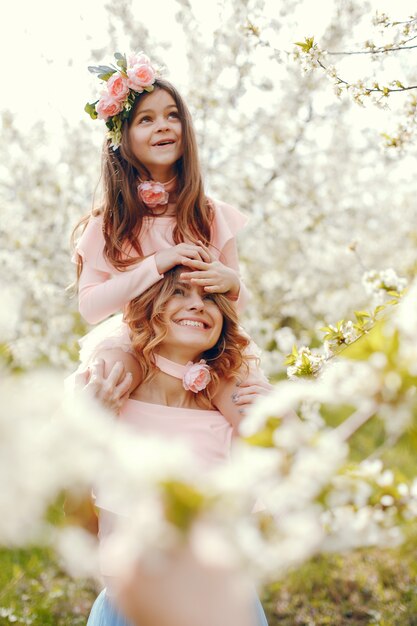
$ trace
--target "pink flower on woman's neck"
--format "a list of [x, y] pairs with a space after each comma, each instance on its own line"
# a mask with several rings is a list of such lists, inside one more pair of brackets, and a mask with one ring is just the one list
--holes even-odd
[[189, 390], [196, 393], [206, 388], [211, 379], [210, 369], [205, 360], [200, 360], [200, 363], [194, 363], [190, 361], [187, 365], [183, 378], [183, 385], [185, 390]]

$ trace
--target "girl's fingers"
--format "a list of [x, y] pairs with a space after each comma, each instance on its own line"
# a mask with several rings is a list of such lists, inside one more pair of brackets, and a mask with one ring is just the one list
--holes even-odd
[[204, 250], [206, 257], [207, 255], [208, 261], [206, 262], [211, 262], [215, 260], [215, 259], [214, 255], [210, 252], [209, 248], [200, 240], [198, 240], [198, 243], [200, 247]]
[[212, 286], [213, 282], [213, 278], [206, 278], [200, 277], [202, 278], [197, 277], [193, 277], [189, 279], [192, 283], [192, 284], [203, 287], [208, 286]]
[[210, 293], [224, 293], [224, 290], [221, 286], [216, 284], [217, 285], [212, 285], [206, 286], [204, 287], [204, 291]]
[[[205, 271], [209, 270], [210, 266], [210, 264], [199, 260], [191, 259], [184, 257], [182, 260], [182, 264], [193, 269], [200, 271]], [[189, 273], [185, 273], [181, 274], [181, 278], [184, 279], [189, 279], [185, 277], [190, 273], [188, 272]]]

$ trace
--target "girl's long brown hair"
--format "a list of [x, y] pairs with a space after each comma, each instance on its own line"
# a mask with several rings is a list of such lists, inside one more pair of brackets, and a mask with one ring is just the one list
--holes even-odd
[[[105, 139], [102, 155], [102, 175], [103, 195], [101, 207], [94, 214], [103, 214], [103, 230], [105, 241], [105, 257], [117, 270], [124, 270], [141, 259], [143, 255], [139, 239], [144, 217], [152, 215], [151, 211], [138, 197], [136, 189], [139, 176], [151, 178], [149, 171], [134, 155], [131, 148], [128, 131], [135, 117], [135, 112], [141, 101], [149, 95], [146, 91], [137, 96], [129, 119], [123, 123], [121, 146], [116, 150], [112, 149], [110, 140]], [[205, 195], [201, 175], [196, 138], [190, 113], [184, 101], [174, 86], [166, 80], [157, 79], [154, 84], [154, 89], [163, 89], [172, 97], [177, 107], [182, 127], [182, 157], [176, 162], [176, 172], [178, 180], [178, 195], [176, 211], [176, 225], [173, 232], [174, 243], [202, 240], [206, 244], [210, 243], [210, 232], [213, 215], [212, 205]], [[88, 215], [80, 221], [74, 230], [73, 239], [80, 226], [88, 224]], [[78, 254], [78, 278], [82, 268], [82, 260]]]
[[[176, 267], [166, 273], [162, 282], [158, 282], [128, 304], [126, 314], [126, 320], [130, 328], [133, 347], [138, 357], [139, 366], [141, 370], [141, 383], [150, 379], [157, 371], [154, 362], [154, 355], [158, 345], [163, 341], [167, 333], [167, 324], [164, 318], [165, 307], [178, 285], [179, 275], [184, 268]], [[215, 346], [198, 356], [204, 359], [211, 368], [211, 381], [207, 387], [196, 395], [197, 402], [204, 406], [211, 406], [211, 401], [216, 392], [220, 379], [232, 379], [238, 377], [246, 377], [248, 370], [248, 359], [253, 357], [245, 357], [244, 352], [249, 344], [249, 339], [242, 334], [239, 328], [237, 313], [235, 307], [224, 294], [210, 294], [211, 298], [218, 307], [223, 317], [223, 324], [220, 336]]]

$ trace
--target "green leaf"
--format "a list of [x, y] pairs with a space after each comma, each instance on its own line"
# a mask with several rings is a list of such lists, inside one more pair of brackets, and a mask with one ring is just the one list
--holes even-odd
[[111, 71], [106, 73], [100, 74], [98, 74], [98, 78], [102, 80], [106, 81], [116, 72], [113, 70]]
[[98, 99], [96, 102], [92, 103], [87, 103], [84, 108], [84, 109], [90, 116], [92, 120], [97, 119], [96, 105], [98, 101]]
[[307, 53], [314, 45], [314, 37], [310, 37], [312, 38], [305, 38], [305, 41], [303, 42], [295, 42], [295, 46], [296, 45], [302, 48], [303, 52]]
[[99, 74], [106, 74], [108, 73], [113, 74], [116, 70], [111, 67], [111, 66], [100, 65], [98, 66], [88, 66], [88, 70], [92, 73]]
[[114, 55], [117, 61], [117, 64], [125, 73], [127, 69], [127, 62], [126, 55], [118, 52], [117, 51]]

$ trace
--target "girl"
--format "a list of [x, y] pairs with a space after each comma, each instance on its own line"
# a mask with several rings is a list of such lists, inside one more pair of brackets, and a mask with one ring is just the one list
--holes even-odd
[[[247, 221], [237, 210], [226, 204], [212, 201], [204, 193], [193, 126], [189, 112], [183, 100], [173, 85], [157, 76], [154, 68], [145, 54], [133, 55], [128, 58], [116, 53], [117, 67], [100, 66], [91, 70], [107, 81], [107, 89], [96, 103], [85, 105], [92, 118], [104, 119], [108, 129], [102, 156], [103, 199], [100, 208], [83, 221], [86, 227], [76, 246], [75, 258], [78, 265], [79, 310], [87, 322], [96, 323], [125, 308], [128, 302], [162, 279], [165, 273], [178, 264], [186, 266], [182, 276], [208, 294], [223, 293], [241, 312], [247, 299], [247, 292], [239, 277], [237, 249], [235, 235]], [[83, 345], [82, 360], [89, 360], [98, 347], [119, 345], [126, 351], [132, 350], [127, 326], [117, 319], [92, 334]], [[227, 413], [231, 400], [239, 407], [251, 402], [262, 386], [268, 386], [267, 380], [256, 366], [243, 384], [232, 390], [227, 386], [218, 392], [219, 410]], [[134, 386], [141, 376], [138, 366], [132, 361], [129, 366]]]
[[[168, 439], [182, 439], [194, 454], [195, 462], [204, 468], [226, 462], [229, 456], [232, 433], [232, 428], [213, 403], [220, 380], [235, 379], [248, 365], [248, 359], [243, 356], [249, 340], [240, 332], [234, 307], [223, 294], [206, 294], [203, 288], [181, 280], [184, 268], [168, 271], [163, 282], [154, 285], [127, 306], [126, 317], [131, 333], [133, 349], [140, 368], [139, 384], [131, 391], [129, 399], [123, 405], [119, 418], [132, 431], [132, 435], [155, 434]], [[89, 626], [128, 626], [104, 591], [97, 599], [88, 622]], [[105, 543], [111, 536], [117, 510], [101, 486], [96, 502], [100, 510], [100, 540]], [[127, 366], [134, 357], [118, 348], [99, 356], [106, 356], [108, 367], [122, 360]], [[259, 601], [253, 611], [253, 603], [249, 603], [249, 618], [242, 623], [255, 624], [267, 625]], [[154, 623], [164, 623], [167, 616], [164, 603], [157, 602], [152, 611], [161, 613]], [[144, 589], [140, 586], [137, 591], [139, 612], [141, 605], [140, 594]], [[187, 603], [182, 593], [175, 603]], [[106, 579], [111, 596], [112, 577]], [[201, 589], [202, 599], [207, 605], [207, 597]], [[200, 609], [209, 611], [209, 606], [203, 605]]]

